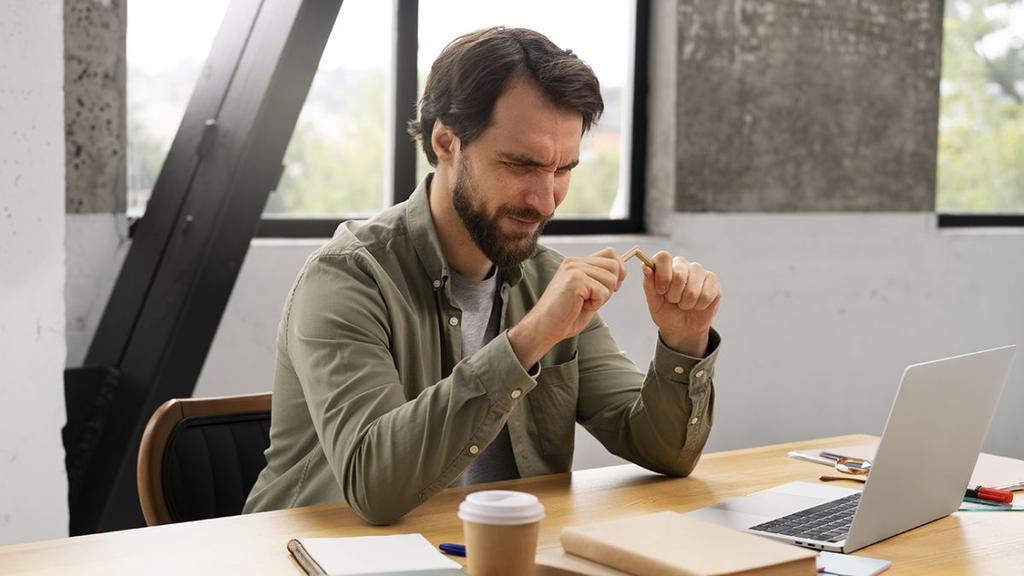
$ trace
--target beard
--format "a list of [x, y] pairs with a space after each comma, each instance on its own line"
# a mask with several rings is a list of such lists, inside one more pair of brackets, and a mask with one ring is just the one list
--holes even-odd
[[[473, 199], [480, 199], [482, 194], [475, 185], [469, 170], [468, 161], [463, 157], [459, 162], [452, 194], [454, 207], [474, 243], [500, 271], [515, 267], [534, 254], [540, 234], [550, 218], [531, 208], [524, 208], [505, 205], [499, 207], [493, 215], [488, 215], [483, 207], [475, 203]], [[539, 226], [532, 232], [502, 232], [501, 221], [506, 216], [529, 222], [539, 222]]]

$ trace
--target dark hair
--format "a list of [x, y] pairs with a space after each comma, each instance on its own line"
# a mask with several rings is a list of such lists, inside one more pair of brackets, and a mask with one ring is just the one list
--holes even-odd
[[562, 50], [543, 34], [523, 28], [494, 27], [463, 35], [448, 44], [432, 65], [419, 106], [419, 119], [408, 122], [408, 133], [419, 140], [431, 166], [437, 166], [437, 157], [431, 146], [431, 137], [435, 122], [439, 118], [466, 146], [489, 126], [494, 105], [511, 78], [523, 75], [534, 80], [555, 104], [576, 110], [582, 115], [584, 133], [598, 120], [604, 108], [599, 83], [591, 68], [569, 50]]

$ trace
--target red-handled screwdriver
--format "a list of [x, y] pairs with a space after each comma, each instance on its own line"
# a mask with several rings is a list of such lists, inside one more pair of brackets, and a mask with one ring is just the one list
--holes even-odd
[[998, 503], [1007, 504], [1012, 503], [1014, 499], [1014, 494], [1009, 491], [978, 485], [969, 485], [964, 496]]

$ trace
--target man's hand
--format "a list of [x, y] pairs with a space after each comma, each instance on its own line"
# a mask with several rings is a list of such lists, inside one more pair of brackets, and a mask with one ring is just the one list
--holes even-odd
[[667, 251], [660, 251], [651, 259], [657, 268], [653, 271], [648, 267], [643, 265], [644, 279], [644, 289], [652, 319], [659, 328], [663, 341], [676, 351], [699, 358], [706, 354], [711, 324], [719, 308], [721, 293], [718, 277], [715, 273], [704, 269], [700, 263], [688, 261], [681, 257], [672, 257]]
[[626, 268], [612, 248], [607, 248], [587, 257], [578, 258], [566, 257], [537, 303], [521, 321], [509, 330], [508, 337], [513, 349], [524, 368], [530, 368], [559, 341], [579, 334], [589, 323], [595, 314], [620, 287], [626, 275]]

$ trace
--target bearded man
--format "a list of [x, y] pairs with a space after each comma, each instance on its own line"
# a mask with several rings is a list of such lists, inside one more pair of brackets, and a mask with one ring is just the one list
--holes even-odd
[[695, 263], [660, 251], [644, 269], [644, 292], [660, 339], [646, 374], [619, 349], [597, 312], [621, 286], [627, 269], [611, 247], [584, 258], [565, 257], [537, 243], [542, 230], [568, 192], [571, 171], [578, 163], [582, 135], [598, 120], [603, 108], [597, 77], [577, 56], [531, 30], [496, 28], [470, 33], [450, 43], [433, 64], [419, 108], [419, 119], [409, 126], [434, 169], [407, 200], [364, 222], [347, 222], [307, 260], [288, 297], [277, 336], [278, 352], [267, 463], [246, 501], [246, 513], [343, 500], [370, 524], [390, 524], [446, 487], [569, 471], [572, 465], [575, 424], [579, 423], [611, 452], [658, 473], [684, 477], [695, 467], [710, 431], [714, 396], [712, 379], [720, 338], [710, 326], [721, 302], [718, 278]]

